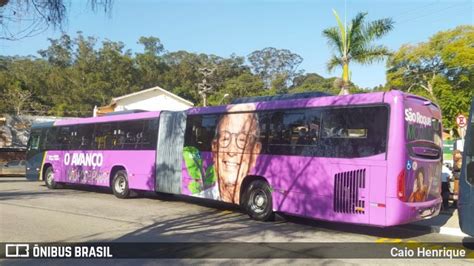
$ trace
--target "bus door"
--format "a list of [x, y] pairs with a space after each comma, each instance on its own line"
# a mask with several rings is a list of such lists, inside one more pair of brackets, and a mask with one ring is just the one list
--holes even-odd
[[39, 174], [44, 155], [43, 142], [45, 135], [46, 128], [35, 128], [31, 130], [30, 137], [28, 141], [26, 156], [27, 161], [26, 168], [26, 178], [32, 180], [39, 180], [40, 175]]
[[474, 237], [474, 113], [474, 98], [471, 104], [471, 108], [465, 136], [461, 177], [459, 178], [460, 189], [458, 205], [459, 211], [459, 217], [460, 227], [462, 231]]
[[176, 194], [181, 194], [182, 178], [182, 157], [186, 124], [186, 113], [183, 111], [171, 112], [173, 111], [161, 111], [160, 116], [156, 156], [156, 174], [155, 191]]

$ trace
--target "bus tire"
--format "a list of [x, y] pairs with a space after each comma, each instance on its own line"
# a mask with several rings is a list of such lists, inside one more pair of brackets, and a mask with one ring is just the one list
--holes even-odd
[[54, 177], [54, 172], [52, 167], [50, 165], [45, 171], [45, 175], [44, 173], [45, 179], [44, 177], [45, 185], [50, 189], [55, 189], [59, 188], [59, 187], [58, 183], [55, 182]]
[[122, 170], [118, 170], [115, 174], [113, 178], [112, 185], [112, 190], [115, 196], [118, 198], [124, 199], [129, 197], [130, 195], [130, 190], [128, 184], [128, 180], [126, 171]]
[[271, 189], [269, 185], [266, 181], [262, 180], [256, 180], [251, 182], [246, 191], [244, 198], [245, 209], [247, 213], [252, 219], [260, 221], [270, 221], [274, 219], [274, 213], [272, 207], [272, 200]]

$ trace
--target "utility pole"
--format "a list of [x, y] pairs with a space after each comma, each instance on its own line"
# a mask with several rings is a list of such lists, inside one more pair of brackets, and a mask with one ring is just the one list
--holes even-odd
[[208, 82], [208, 80], [215, 70], [215, 68], [211, 68], [203, 67], [205, 68], [200, 68], [199, 71], [204, 77], [201, 83], [198, 83], [199, 94], [200, 94], [203, 99], [203, 106], [207, 106], [207, 96], [213, 92], [213, 85]]

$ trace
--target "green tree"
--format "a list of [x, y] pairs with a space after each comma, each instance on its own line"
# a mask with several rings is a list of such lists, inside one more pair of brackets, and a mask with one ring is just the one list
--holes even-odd
[[333, 87], [334, 82], [335, 78], [331, 78], [327, 79], [315, 73], [306, 73], [308, 74], [298, 76], [293, 80], [293, 84], [289, 92], [294, 93], [306, 92], [317, 91], [329, 93], [333, 94], [339, 91], [334, 92]]
[[47, 89], [45, 83], [47, 67], [47, 63], [42, 60], [35, 59], [31, 57], [7, 57], [0, 61], [0, 102], [0, 112], [20, 114], [33, 112], [37, 114], [42, 114], [47, 109], [44, 105], [44, 94]]
[[26, 89], [22, 89], [20, 83], [16, 82], [8, 89], [6, 93], [2, 95], [2, 99], [4, 96], [3, 102], [8, 104], [13, 111], [15, 115], [22, 115], [24, 110], [29, 108], [32, 103], [32, 92]]
[[213, 76], [214, 78], [213, 83], [215, 86], [217, 91], [223, 88], [228, 80], [239, 76], [245, 73], [250, 73], [249, 67], [245, 65], [245, 58], [240, 56], [235, 56], [237, 55], [233, 54], [228, 58], [215, 57], [211, 56], [212, 60], [212, 64], [215, 69]]
[[103, 105], [109, 103], [111, 98], [139, 90], [138, 71], [135, 66], [133, 57], [130, 51], [126, 50], [123, 43], [106, 40], [102, 42], [100, 46], [96, 48], [97, 40], [92, 37], [84, 37], [80, 31], [74, 39], [65, 34], [56, 40], [52, 39], [48, 48], [39, 52], [48, 64], [45, 81], [45, 87], [48, 91], [43, 94], [44, 101], [49, 107], [49, 114], [63, 116], [78, 116], [91, 115], [94, 105]]
[[[198, 84], [205, 78], [199, 69], [205, 68], [214, 69], [212, 76], [206, 78], [207, 82], [213, 86], [213, 93], [217, 93], [216, 98], [219, 94], [218, 92], [225, 88], [227, 80], [237, 77], [243, 73], [250, 71], [244, 64], [244, 58], [233, 55], [229, 58], [224, 58], [213, 55], [191, 53], [184, 51], [176, 51], [178, 52], [165, 53], [162, 57], [167, 69], [160, 78], [160, 83], [163, 88], [170, 90], [174, 93], [193, 102], [197, 105], [202, 104], [202, 98], [199, 94]], [[210, 104], [216, 104], [216, 102], [211, 100], [210, 96]]]
[[468, 111], [469, 104], [474, 94], [474, 26], [459, 26], [453, 29], [439, 32], [432, 36], [428, 41], [414, 45], [404, 45], [396, 52], [391, 56], [387, 62], [387, 85], [390, 87], [421, 95], [431, 99], [439, 104], [442, 110], [444, 127], [449, 129], [455, 127], [455, 118], [459, 113], [463, 113]]
[[268, 93], [268, 90], [264, 90], [264, 84], [262, 80], [248, 71], [239, 76], [228, 79], [220, 90], [219, 90], [209, 98], [209, 103], [212, 105], [228, 104], [234, 99], [242, 97], [254, 96], [258, 96], [263, 95]]
[[43, 50], [39, 50], [38, 53], [52, 65], [60, 67], [65, 67], [69, 66], [73, 63], [72, 60], [73, 56], [72, 52], [73, 46], [73, 41], [69, 35], [64, 34], [58, 39], [53, 39], [49, 38], [50, 45], [47, 49]]
[[208, 62], [208, 56], [203, 54], [199, 55], [185, 51], [178, 51], [165, 54], [162, 58], [169, 68], [160, 79], [161, 81], [161, 86], [165, 89], [170, 90], [174, 93], [193, 102], [197, 105], [201, 102], [201, 98], [198, 93], [198, 83], [202, 81], [202, 76], [199, 72], [199, 68], [207, 66]]
[[[71, 4], [71, 0], [0, 0], [0, 29], [1, 27], [0, 39], [12, 41], [41, 34], [50, 27], [62, 29], [63, 24], [67, 21], [67, 11]], [[108, 13], [112, 5], [113, 0], [88, 0], [91, 10], [95, 11], [98, 7], [103, 8], [104, 13]]]
[[374, 45], [373, 41], [382, 37], [392, 30], [394, 23], [390, 17], [369, 22], [364, 21], [368, 13], [358, 13], [348, 26], [343, 23], [334, 9], [333, 12], [339, 27], [331, 27], [323, 31], [323, 36], [327, 38], [329, 44], [336, 52], [327, 63], [327, 67], [328, 71], [332, 71], [335, 67], [340, 66], [343, 71], [342, 76], [343, 82], [340, 94], [349, 94], [349, 82], [350, 78], [349, 63], [354, 62], [362, 64], [370, 64], [377, 61], [380, 61], [387, 57], [390, 53], [388, 48], [382, 45]]
[[272, 83], [275, 79], [285, 77], [285, 85], [287, 85], [298, 73], [297, 69], [304, 59], [301, 56], [286, 49], [277, 49], [272, 47], [268, 47], [263, 49], [252, 52], [248, 57], [253, 72], [263, 80], [266, 88], [272, 88]]
[[[333, 77], [329, 78], [325, 78], [315, 73], [308, 73], [306, 74], [297, 76], [293, 81], [293, 85], [294, 86], [290, 87], [289, 93], [314, 92], [316, 91], [328, 93], [333, 95], [337, 95], [340, 91], [342, 82], [342, 79]], [[350, 93], [356, 93], [365, 92], [356, 86], [351, 82], [349, 82], [348, 89]]]
[[[141, 37], [138, 42], [144, 47], [143, 52], [132, 54], [122, 43], [108, 40], [100, 42], [95, 38], [86, 36], [79, 31], [76, 36], [63, 35], [56, 39], [49, 39], [49, 46], [39, 51], [39, 57], [0, 57], [0, 103], [0, 112], [45, 114], [59, 116], [90, 116], [95, 105], [101, 106], [109, 103], [112, 98], [155, 86], [159, 86], [193, 102], [198, 106], [202, 104], [198, 84], [205, 78], [199, 70], [203, 68], [213, 68], [213, 74], [206, 78], [213, 88], [213, 92], [208, 98], [209, 103], [213, 105], [227, 103], [238, 97], [268, 95], [305, 90], [311, 90], [315, 87], [330, 87], [334, 80], [321, 78], [318, 82], [313, 82], [314, 75], [309, 74], [304, 77], [295, 70], [301, 62], [301, 57], [286, 50], [265, 49], [259, 54], [262, 58], [255, 57], [255, 64], [251, 66], [245, 63], [245, 58], [234, 54], [229, 57], [222, 57], [210, 54], [198, 54], [185, 51], [167, 52], [157, 37]], [[260, 69], [260, 76], [251, 72], [256, 70], [256, 66]], [[262, 76], [268, 77], [266, 84]]]
[[107, 93], [113, 97], [115, 97], [137, 91], [140, 89], [136, 84], [137, 74], [130, 50], [125, 50], [125, 45], [121, 42], [115, 42], [107, 40], [102, 43], [102, 47], [99, 49], [98, 54], [99, 65], [101, 72], [103, 81], [107, 82], [107, 87], [103, 88]]
[[144, 53], [137, 53], [134, 60], [136, 66], [139, 73], [138, 80], [140, 88], [144, 89], [149, 88], [160, 85], [161, 86], [165, 86], [161, 83], [163, 82], [162, 77], [165, 72], [169, 70], [168, 66], [166, 64], [161, 56], [164, 52], [164, 47], [159, 38], [153, 37], [140, 37], [138, 43], [144, 46]]

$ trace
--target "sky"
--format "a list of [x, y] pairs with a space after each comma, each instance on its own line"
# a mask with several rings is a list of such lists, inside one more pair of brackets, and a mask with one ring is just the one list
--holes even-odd
[[[414, 44], [427, 41], [436, 32], [451, 29], [459, 25], [473, 24], [474, 5], [472, 0], [314, 0], [239, 0], [162, 0], [114, 0], [111, 12], [107, 15], [100, 11], [92, 12], [86, 1], [73, 0], [67, 5], [69, 17], [63, 31], [74, 37], [77, 31], [82, 31], [84, 36], [93, 36], [101, 40], [121, 41], [133, 52], [142, 52], [142, 46], [136, 43], [141, 36], [153, 36], [159, 38], [167, 51], [185, 50], [189, 52], [212, 54], [228, 58], [231, 54], [246, 56], [254, 51], [269, 47], [287, 49], [302, 56], [304, 60], [299, 68], [308, 73], [317, 73], [325, 77], [341, 76], [342, 70], [337, 68], [332, 74], [325, 69], [332, 52], [321, 32], [326, 28], [336, 26], [336, 21], [332, 13], [332, 8], [336, 10], [342, 18], [346, 17], [348, 22], [359, 12], [368, 12], [367, 21], [390, 17], [395, 21], [394, 29], [387, 36], [375, 42], [396, 51], [402, 44]], [[50, 29], [39, 35], [15, 41], [0, 40], [0, 54], [8, 56], [18, 55], [23, 56], [29, 55], [38, 56], [37, 51], [48, 47], [49, 43], [48, 38], [58, 38], [62, 31]], [[360, 87], [369, 88], [385, 83], [385, 62], [368, 65], [351, 64], [351, 77], [353, 82]]]

